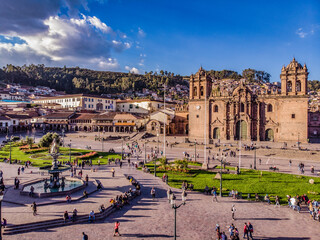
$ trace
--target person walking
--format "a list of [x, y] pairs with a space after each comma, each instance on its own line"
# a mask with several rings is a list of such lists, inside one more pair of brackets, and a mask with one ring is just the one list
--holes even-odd
[[243, 238], [245, 238], [249, 239], [248, 231], [248, 227], [247, 223], [244, 223], [244, 229]]
[[121, 236], [120, 232], [119, 231], [120, 222], [118, 221], [116, 221], [114, 228], [114, 235], [112, 236], [117, 236], [115, 235]]
[[213, 187], [212, 192], [213, 197], [212, 199], [213, 203], [215, 199], [216, 202], [218, 202], [217, 195], [217, 191], [215, 187]]
[[83, 232], [82, 231], [83, 238], [82, 236], [82, 240], [88, 240], [88, 235], [87, 235]]
[[151, 195], [154, 201], [156, 193], [156, 192], [153, 186], [151, 190]]
[[187, 196], [187, 194], [185, 190], [183, 190], [181, 195], [183, 204], [185, 204]]
[[65, 211], [63, 216], [64, 222], [65, 224], [69, 218], [68, 212], [66, 211]]
[[232, 216], [232, 220], [235, 220], [235, 215], [236, 209], [234, 204], [233, 203], [231, 210]]
[[172, 191], [169, 187], [167, 191], [167, 197], [170, 204], [171, 194], [172, 196]]
[[85, 178], [86, 186], [88, 186], [88, 184], [89, 178], [87, 173]]
[[35, 202], [33, 202], [33, 205], [32, 203], [31, 207], [33, 211], [33, 215], [36, 216], [37, 214], [37, 206]]
[[116, 176], [115, 175], [115, 171], [113, 167], [111, 171], [112, 173], [112, 177]]
[[253, 226], [249, 221], [248, 224], [248, 234], [251, 239], [253, 239], [253, 235], [252, 237], [253, 231]]
[[280, 201], [278, 196], [276, 196], [275, 199], [275, 206], [279, 206], [280, 208]]

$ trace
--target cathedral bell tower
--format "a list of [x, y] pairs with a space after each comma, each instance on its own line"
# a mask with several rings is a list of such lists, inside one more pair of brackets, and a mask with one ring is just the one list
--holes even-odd
[[305, 95], [307, 94], [307, 90], [308, 72], [306, 65], [303, 66], [299, 63], [293, 57], [293, 59], [287, 67], [283, 66], [280, 76], [281, 82], [281, 94], [284, 95]]
[[210, 77], [207, 74], [205, 70], [201, 67], [200, 68], [196, 74], [194, 75], [192, 74], [190, 78], [189, 87], [190, 96], [190, 100], [197, 100], [204, 99], [210, 95], [210, 91], [212, 86], [212, 82]]

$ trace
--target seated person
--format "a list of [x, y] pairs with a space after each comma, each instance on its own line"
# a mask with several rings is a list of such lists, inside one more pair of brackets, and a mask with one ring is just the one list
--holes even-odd
[[104, 204], [102, 204], [101, 206], [100, 204], [99, 211], [101, 213], [105, 211], [105, 209]]
[[264, 198], [265, 201], [269, 203], [267, 204], [270, 204], [270, 198], [268, 194], [266, 194], [266, 196]]
[[89, 213], [89, 222], [94, 222], [95, 220], [95, 214], [93, 210]]
[[207, 194], [209, 194], [210, 190], [209, 192], [209, 187], [206, 185], [204, 189], [204, 193]]
[[102, 185], [100, 181], [97, 185], [97, 189], [100, 191], [102, 189]]

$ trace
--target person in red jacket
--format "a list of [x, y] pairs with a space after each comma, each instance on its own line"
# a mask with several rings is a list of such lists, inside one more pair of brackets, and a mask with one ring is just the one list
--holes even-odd
[[114, 229], [114, 235], [112, 236], [116, 236], [117, 233], [119, 237], [120, 236], [122, 235], [119, 233], [119, 228], [120, 224], [119, 221], [116, 221]]
[[248, 227], [247, 223], [244, 223], [244, 232], [243, 237], [244, 239], [246, 235], [247, 239], [249, 239], [248, 231]]

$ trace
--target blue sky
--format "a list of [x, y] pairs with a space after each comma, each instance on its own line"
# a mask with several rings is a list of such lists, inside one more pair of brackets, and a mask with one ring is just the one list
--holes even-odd
[[320, 4], [318, 0], [294, 1], [221, 1], [113, 0], [41, 0], [20, 0], [10, 1], [0, 0], [0, 21], [4, 24], [0, 24], [0, 66], [9, 63], [20, 65], [34, 63], [43, 63], [49, 66], [77, 66], [103, 70], [140, 72], [165, 70], [183, 75], [189, 75], [196, 72], [201, 65], [206, 69], [222, 70], [228, 69], [240, 72], [247, 67], [268, 71], [272, 76], [272, 81], [279, 81], [279, 76], [282, 65], [287, 64], [295, 57], [302, 64], [306, 63], [310, 72], [309, 79], [320, 79]]

